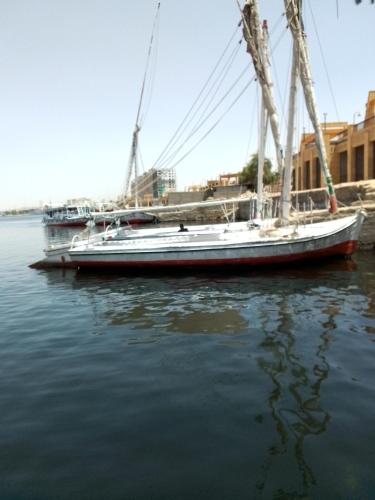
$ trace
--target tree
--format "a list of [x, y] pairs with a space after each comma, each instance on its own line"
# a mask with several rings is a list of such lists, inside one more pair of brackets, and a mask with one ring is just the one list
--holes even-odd
[[[250, 160], [244, 167], [240, 175], [239, 180], [240, 184], [244, 184], [249, 185], [252, 189], [256, 190], [258, 171], [258, 154], [253, 154]], [[278, 181], [279, 177], [278, 173], [272, 171], [272, 164], [270, 160], [266, 158], [264, 163], [264, 167], [263, 180], [264, 185], [268, 185]]]

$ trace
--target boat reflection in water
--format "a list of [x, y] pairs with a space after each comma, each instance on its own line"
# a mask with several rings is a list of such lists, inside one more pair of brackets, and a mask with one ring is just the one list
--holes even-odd
[[[63, 276], [61, 270], [44, 273], [51, 287], [71, 287], [91, 306], [95, 326], [90, 335], [122, 335], [124, 350], [147, 349], [160, 352], [160, 368], [166, 376], [178, 381], [177, 392], [189, 400], [189, 410], [193, 406], [203, 421], [215, 421], [215, 429], [221, 429], [231, 443], [222, 460], [235, 460], [239, 472], [248, 468], [253, 491], [249, 491], [249, 498], [308, 498], [319, 484], [331, 481], [330, 472], [321, 466], [322, 453], [329, 452], [334, 460], [340, 452], [330, 448], [330, 441], [337, 431], [332, 427], [333, 420], [343, 418], [333, 402], [344, 395], [336, 393], [335, 384], [340, 376], [336, 354], [339, 343], [343, 353], [350, 347], [342, 345], [351, 330], [366, 329], [358, 325], [354, 312], [360, 308], [373, 310], [374, 305], [362, 291], [362, 281], [353, 261], [342, 260], [304, 269], [223, 275], [219, 273], [201, 274], [196, 276], [176, 275], [147, 277], [76, 273], [69, 271]], [[176, 432], [181, 432], [181, 423]]]

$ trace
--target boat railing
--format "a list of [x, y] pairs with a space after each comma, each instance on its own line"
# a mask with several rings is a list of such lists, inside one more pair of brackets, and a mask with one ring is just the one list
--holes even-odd
[[107, 226], [104, 232], [96, 233], [91, 233], [92, 224], [88, 225], [86, 229], [80, 233], [74, 235], [71, 241], [70, 246], [72, 250], [78, 243], [80, 244], [84, 243], [87, 244], [103, 240], [112, 239], [116, 233], [118, 234], [120, 227], [119, 223], [115, 222], [117, 223], [113, 223]]
[[111, 231], [113, 230], [113, 226], [114, 222], [113, 222], [106, 227], [104, 233], [106, 234], [103, 236], [107, 237], [110, 230]]
[[71, 245], [70, 248], [73, 249], [76, 243], [76, 242], [81, 241], [82, 241], [82, 238], [81, 233], [79, 234], [74, 235], [71, 241]]
[[235, 222], [236, 214], [236, 213], [238, 209], [238, 203], [232, 202], [232, 206], [228, 207], [224, 199], [224, 203], [221, 206], [223, 213], [224, 216], [228, 224], [231, 222]]

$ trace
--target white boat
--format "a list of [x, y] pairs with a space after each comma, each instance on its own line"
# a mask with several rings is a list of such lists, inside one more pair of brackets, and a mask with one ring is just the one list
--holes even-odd
[[[89, 228], [73, 237], [72, 241], [67, 243], [55, 244], [50, 245], [44, 250], [45, 258], [31, 265], [30, 267], [40, 269], [60, 267], [68, 267], [73, 268], [77, 267], [72, 261], [70, 253], [70, 249], [84, 249], [91, 245], [105, 241], [129, 241], [157, 239], [165, 237], [171, 237], [181, 235], [180, 227], [165, 227], [153, 229], [135, 229], [131, 226], [120, 227], [119, 225], [114, 227], [108, 225], [105, 231], [99, 233], [91, 232]], [[196, 234], [201, 234], [212, 235], [220, 231], [234, 232], [247, 229], [250, 223], [244, 222], [229, 223], [212, 225], [211, 224], [191, 226], [188, 231], [189, 235]]]
[[[269, 119], [277, 152], [277, 158], [282, 181], [281, 214], [277, 221], [262, 220], [255, 224], [251, 222], [191, 227], [188, 231], [165, 228], [135, 231], [113, 230], [79, 240], [75, 239], [69, 247], [50, 249], [46, 252], [47, 260], [77, 268], [109, 268], [150, 269], [171, 267], [190, 268], [218, 266], [222, 269], [239, 266], [279, 265], [284, 263], [338, 256], [349, 256], [355, 251], [366, 212], [360, 210], [353, 216], [335, 219], [336, 201], [316, 109], [305, 42], [302, 32], [296, 0], [285, 0], [287, 19], [294, 39], [294, 54], [298, 54], [298, 70], [294, 68], [294, 76], [300, 76], [311, 120], [315, 130], [322, 168], [326, 181], [331, 208], [328, 220], [324, 222], [303, 224], [289, 222], [291, 154], [287, 156], [289, 160], [285, 162], [280, 153], [280, 139], [277, 116], [272, 94], [272, 84], [267, 66], [266, 38], [261, 33], [256, 0], [246, 0], [243, 12], [244, 35], [261, 86], [265, 116]], [[288, 136], [290, 141], [292, 134], [295, 92], [291, 92]], [[135, 153], [138, 127], [134, 134], [133, 149]], [[116, 211], [116, 216], [121, 215], [121, 211]]]
[[72, 246], [68, 253], [73, 267], [82, 268], [119, 268], [204, 267], [220, 266], [221, 268], [239, 265], [253, 266], [277, 264], [335, 256], [350, 256], [356, 248], [360, 231], [365, 215], [363, 211], [358, 211], [355, 216], [301, 226], [289, 226], [278, 228], [251, 228], [247, 225], [237, 226], [233, 230], [221, 227], [214, 230], [214, 225], [205, 230], [179, 233], [157, 233], [147, 238], [144, 233], [138, 237], [130, 237], [121, 239], [109, 238]]
[[45, 207], [42, 221], [44, 225], [51, 227], [64, 227], [85, 226], [91, 218], [90, 207], [85, 205], [61, 205], [59, 206], [49, 206]]

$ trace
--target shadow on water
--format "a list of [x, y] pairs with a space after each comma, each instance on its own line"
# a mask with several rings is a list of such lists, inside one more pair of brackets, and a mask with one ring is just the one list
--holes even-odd
[[264, 301], [268, 297], [275, 298], [299, 294], [303, 295], [322, 287], [347, 287], [356, 277], [356, 263], [351, 260], [338, 260], [312, 265], [308, 267], [296, 266], [280, 269], [264, 268], [260, 271], [238, 269], [224, 272], [219, 270], [203, 271], [193, 274], [187, 272], [170, 270], [147, 273], [135, 271], [131, 273], [111, 272], [78, 272], [70, 270], [54, 270], [40, 271], [46, 278], [49, 286], [68, 287], [81, 292], [89, 298], [89, 302], [105, 322], [111, 325], [129, 325], [135, 328], [151, 328], [162, 329], [164, 333], [172, 332], [191, 333], [222, 333], [235, 335], [248, 330], [249, 322], [243, 312], [258, 301]]

